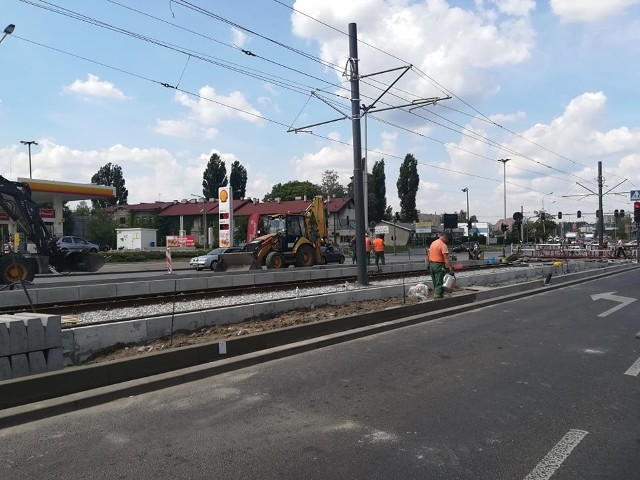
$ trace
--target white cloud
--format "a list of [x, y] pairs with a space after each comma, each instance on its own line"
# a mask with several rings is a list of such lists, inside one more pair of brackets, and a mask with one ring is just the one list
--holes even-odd
[[560, 17], [563, 22], [596, 22], [604, 18], [621, 14], [631, 6], [640, 4], [640, 0], [602, 0], [596, 1], [574, 0], [551, 0], [550, 5], [553, 13]]
[[525, 16], [529, 14], [533, 9], [534, 11], [536, 5], [534, 0], [490, 0], [496, 7], [499, 11], [505, 14], [516, 16]]
[[[416, 4], [405, 0], [361, 0], [346, 2], [342, 0], [327, 0], [323, 2], [312, 0], [295, 0], [295, 8], [321, 21], [345, 30], [348, 23], [357, 22], [359, 39], [400, 58], [412, 61], [415, 66], [457, 94], [463, 96], [483, 97], [498, 92], [498, 87], [486, 73], [488, 67], [507, 66], [521, 63], [529, 60], [534, 44], [535, 32], [526, 13], [533, 8], [532, 2], [524, 1], [495, 2], [501, 9], [488, 11], [493, 2], [476, 11], [452, 7], [444, 0], [428, 0]], [[346, 37], [302, 15], [293, 13], [292, 25], [295, 35], [319, 42], [320, 57], [334, 65], [343, 65], [348, 42]], [[363, 43], [359, 45], [360, 74], [386, 70], [391, 66], [399, 66], [399, 61], [370, 48]], [[420, 76], [414, 74], [402, 79], [398, 86], [421, 97], [442, 96], [442, 92]], [[378, 96], [369, 86], [361, 85], [364, 95]], [[382, 76], [378, 80], [390, 82], [389, 78]]]
[[157, 133], [164, 135], [185, 138], [193, 138], [195, 133], [196, 126], [191, 122], [180, 120], [157, 120], [154, 129]]
[[232, 118], [238, 118], [256, 124], [263, 124], [264, 120], [261, 117], [261, 112], [253, 107], [241, 92], [235, 91], [226, 96], [217, 94], [214, 88], [207, 85], [199, 89], [199, 94], [201, 98], [194, 98], [182, 92], [176, 92], [175, 97], [176, 101], [189, 109], [188, 115], [192, 120], [204, 125], [208, 126], [217, 124], [225, 119]]
[[64, 88], [64, 93], [76, 94], [86, 98], [91, 97], [105, 98], [107, 99], [120, 100], [127, 99], [123, 92], [116, 87], [113, 83], [106, 81], [101, 81], [98, 76], [89, 73], [86, 81], [76, 80], [70, 85]]
[[231, 30], [233, 40], [233, 44], [239, 47], [243, 47], [245, 45], [247, 38], [246, 34], [241, 30], [235, 27], [232, 27]]

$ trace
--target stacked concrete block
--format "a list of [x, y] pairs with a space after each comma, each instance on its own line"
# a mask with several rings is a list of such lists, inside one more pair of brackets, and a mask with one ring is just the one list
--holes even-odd
[[61, 317], [57, 315], [52, 315], [32, 313], [21, 313], [13, 315], [0, 315], [0, 381], [40, 373], [57, 370], [63, 368], [63, 359]]

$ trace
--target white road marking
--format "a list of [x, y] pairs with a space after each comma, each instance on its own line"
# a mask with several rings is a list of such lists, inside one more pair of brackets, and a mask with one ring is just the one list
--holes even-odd
[[592, 301], [603, 299], [620, 303], [616, 306], [598, 315], [598, 317], [605, 317], [623, 308], [637, 300], [636, 298], [614, 295], [616, 291], [604, 293], [591, 295]]
[[572, 429], [564, 436], [525, 478], [524, 480], [548, 480], [562, 464], [573, 450], [588, 433], [588, 432], [580, 430]]
[[640, 372], [640, 358], [638, 358], [634, 363], [624, 374], [626, 375], [637, 376]]

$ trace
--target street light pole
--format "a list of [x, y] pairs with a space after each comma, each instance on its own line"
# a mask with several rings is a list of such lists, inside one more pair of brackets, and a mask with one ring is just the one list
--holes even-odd
[[0, 43], [3, 41], [6, 36], [12, 34], [15, 28], [15, 25], [13, 24], [9, 24], [4, 30], [4, 34], [0, 39]]
[[466, 193], [467, 216], [468, 232], [467, 236], [470, 236], [470, 228], [471, 218], [469, 210], [469, 198], [468, 187], [464, 187], [466, 188], [461, 189], [461, 191]]
[[[507, 158], [504, 159], [497, 160], [503, 163], [503, 174], [504, 196], [504, 221], [506, 226], [506, 210], [507, 212], [506, 205], [506, 163], [512, 159]], [[503, 257], [506, 257], [506, 231], [503, 231]]]
[[31, 145], [38, 145], [38, 143], [34, 141], [21, 141], [21, 143], [28, 146], [29, 167], [29, 178], [32, 179], [32, 172], [31, 153]]

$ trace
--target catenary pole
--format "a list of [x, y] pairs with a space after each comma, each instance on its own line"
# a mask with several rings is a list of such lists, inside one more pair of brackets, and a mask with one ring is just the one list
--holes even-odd
[[602, 249], [604, 244], [604, 223], [603, 200], [602, 188], [603, 186], [602, 167], [602, 163], [600, 160], [598, 163], [598, 191], [599, 207], [598, 230], [599, 241], [600, 249]]
[[364, 214], [363, 169], [361, 139], [360, 106], [359, 78], [357, 40], [357, 23], [350, 23], [348, 27], [349, 35], [349, 66], [351, 93], [352, 126], [353, 146], [353, 155], [354, 171], [353, 175], [354, 185], [354, 198], [356, 218], [356, 226], [355, 230], [356, 240], [357, 274], [358, 283], [363, 286], [368, 284], [364, 234], [366, 229]]

